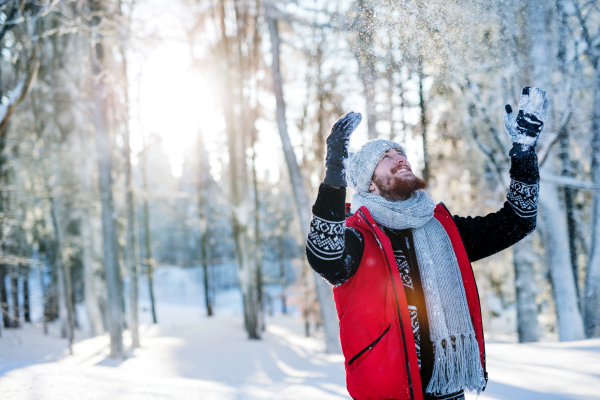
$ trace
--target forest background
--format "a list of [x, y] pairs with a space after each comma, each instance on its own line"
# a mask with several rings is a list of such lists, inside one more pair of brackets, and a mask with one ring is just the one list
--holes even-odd
[[139, 346], [139, 312], [149, 313], [158, 324], [154, 288], [161, 271], [174, 266], [192, 271], [203, 289], [196, 297], [208, 317], [219, 313], [218, 293], [232, 289], [240, 293], [240, 325], [250, 339], [260, 339], [270, 314], [291, 312], [304, 320], [305, 334], [323, 336], [329, 353], [340, 353], [336, 317], [330, 286], [310, 270], [303, 255], [311, 207], [324, 174], [325, 140], [334, 121], [349, 110], [363, 113], [363, 122], [351, 139], [351, 151], [369, 139], [384, 138], [404, 144], [415, 172], [429, 182], [428, 193], [458, 215], [484, 215], [502, 207], [509, 183], [509, 136], [503, 131], [503, 104], [516, 104], [523, 85], [544, 88], [550, 103], [549, 117], [536, 150], [542, 171], [537, 231], [513, 247], [474, 265], [487, 331], [514, 332], [522, 343], [548, 339], [569, 341], [600, 336], [600, 11], [598, 1], [568, 0], [345, 1], [205, 0], [152, 1], [66, 0], [2, 0], [0, 4], [0, 294], [2, 313], [1, 335], [31, 322], [47, 332], [49, 324], [58, 324], [70, 347], [78, 334], [110, 335], [110, 358], [124, 358], [123, 332], [129, 330], [132, 348]]

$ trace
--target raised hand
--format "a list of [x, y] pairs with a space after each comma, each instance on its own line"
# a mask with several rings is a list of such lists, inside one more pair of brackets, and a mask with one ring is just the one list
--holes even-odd
[[546, 92], [536, 87], [532, 88], [525, 86], [522, 91], [518, 114], [515, 120], [512, 108], [509, 104], [505, 105], [504, 120], [505, 128], [507, 132], [511, 137], [513, 143], [520, 143], [526, 148], [535, 147], [547, 117], [548, 105], [548, 101], [545, 96]]
[[347, 186], [344, 162], [348, 157], [348, 148], [350, 136], [361, 122], [362, 118], [360, 113], [349, 112], [340, 118], [333, 126], [331, 132], [326, 141], [327, 146], [326, 167], [326, 173], [324, 183], [331, 186]]

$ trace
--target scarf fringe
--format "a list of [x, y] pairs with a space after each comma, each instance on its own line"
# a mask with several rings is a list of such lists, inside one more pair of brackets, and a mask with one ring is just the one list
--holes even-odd
[[474, 335], [451, 336], [438, 341], [434, 342], [434, 366], [432, 376], [426, 389], [426, 392], [432, 394], [448, 394], [466, 389], [480, 393], [485, 384], [478, 346]]

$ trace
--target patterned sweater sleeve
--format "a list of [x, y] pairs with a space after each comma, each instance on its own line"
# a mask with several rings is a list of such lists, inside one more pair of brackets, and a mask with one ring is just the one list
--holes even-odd
[[537, 157], [533, 149], [522, 151], [519, 145], [514, 145], [509, 154], [511, 158], [511, 167], [510, 172], [511, 182], [506, 202], [500, 210], [482, 217], [468, 217], [452, 216], [460, 233], [468, 255], [471, 262], [490, 256], [513, 245], [534, 231], [536, 226], [537, 208], [539, 188], [539, 174]]
[[357, 270], [361, 260], [364, 248], [363, 237], [359, 231], [353, 228], [347, 228], [345, 224], [345, 188], [336, 189], [324, 184], [321, 184], [316, 202], [313, 207], [313, 216], [307, 240], [306, 251], [308, 262], [315, 271], [332, 285], [340, 285], [349, 279]]

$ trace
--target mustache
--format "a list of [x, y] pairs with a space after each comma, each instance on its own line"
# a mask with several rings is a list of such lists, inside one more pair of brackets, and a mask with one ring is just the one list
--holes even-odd
[[391, 169], [391, 173], [393, 174], [399, 170], [400, 169], [404, 168], [411, 172], [412, 172], [412, 170], [409, 166], [403, 165], [405, 166], [400, 165]]

